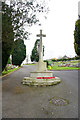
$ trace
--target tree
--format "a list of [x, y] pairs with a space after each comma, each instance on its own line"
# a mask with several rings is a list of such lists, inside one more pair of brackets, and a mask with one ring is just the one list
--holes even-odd
[[55, 59], [50, 60], [54, 62], [57, 60]]
[[11, 10], [9, 6], [3, 2], [2, 5], [2, 69], [3, 71], [8, 61], [8, 59], [11, 53], [14, 40], [14, 35], [12, 23], [11, 17], [11, 13], [10, 10]]
[[19, 39], [14, 42], [14, 46], [12, 54], [12, 64], [15, 65], [19, 65], [20, 66], [22, 62], [23, 62], [26, 57], [26, 47], [23, 40], [21, 39]]
[[75, 51], [78, 56], [80, 56], [80, 18], [76, 21], [75, 25], [74, 36], [74, 45]]
[[47, 66], [46, 67], [50, 66], [49, 65], [48, 60], [44, 60], [44, 63], [45, 61]]
[[30, 57], [32, 62], [34, 61], [37, 62], [39, 61], [39, 53], [38, 49], [39, 45], [38, 47], [40, 40], [38, 38], [36, 41], [33, 49]]
[[[34, 61], [37, 62], [39, 61], [39, 45], [40, 39], [37, 39], [34, 45], [34, 49], [33, 47], [31, 55], [30, 57], [32, 62]], [[43, 47], [43, 57], [44, 55], [44, 45]]]
[[37, 23], [41, 24], [39, 22], [39, 18], [37, 17], [39, 14], [40, 13], [45, 13], [45, 15], [48, 11], [48, 7], [46, 7], [45, 0], [43, 0], [43, 2], [42, 3], [38, 3], [38, 2], [33, 0], [33, 2], [31, 2], [23, 0], [19, 1], [21, 0], [10, 0], [10, 4], [8, 0], [8, 4], [7, 1], [3, 2], [2, 3], [2, 46], [3, 44], [2, 49], [2, 69], [3, 71], [5, 67], [7, 63], [7, 62], [12, 50], [14, 40], [25, 39], [23, 40], [27, 39], [30, 34], [31, 33], [28, 33], [25, 29], [25, 25], [28, 26], [32, 26], [33, 24], [37, 24]]
[[26, 33], [25, 26], [25, 25], [28, 26], [33, 26], [31, 25], [36, 24], [40, 25], [39, 19], [38, 17], [40, 13], [42, 13], [41, 16], [44, 15], [45, 19], [46, 17], [47, 12], [48, 14], [49, 8], [47, 6], [46, 2], [44, 1], [46, 0], [44, 0], [40, 2], [36, 0], [29, 0], [31, 1], [21, 0], [22, 1], [18, 0], [11, 0], [10, 3], [10, 7], [14, 10], [12, 11], [11, 11], [13, 22], [15, 35], [15, 39], [24, 39], [22, 38], [27, 39], [30, 34], [29, 32], [28, 34], [28, 30]]

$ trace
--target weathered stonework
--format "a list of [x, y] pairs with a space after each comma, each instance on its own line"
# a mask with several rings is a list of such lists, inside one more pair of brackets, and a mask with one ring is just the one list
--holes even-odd
[[23, 81], [23, 84], [30, 86], [50, 86], [55, 85], [61, 82], [61, 80], [57, 77], [50, 79], [38, 79], [31, 77], [25, 77]]
[[57, 84], [61, 82], [61, 81], [58, 77], [54, 77], [53, 79], [53, 72], [51, 71], [47, 71], [46, 64], [46, 62], [43, 62], [43, 57], [42, 42], [42, 37], [44, 37], [46, 36], [42, 34], [42, 30], [40, 30], [40, 34], [36, 36], [40, 37], [40, 41], [39, 54], [39, 61], [36, 65], [36, 71], [35, 72], [31, 72], [30, 77], [24, 77], [23, 81], [23, 85], [24, 84], [31, 86], [49, 86]]
[[37, 77], [52, 77], [53, 76], [53, 72], [51, 71], [40, 71], [42, 72], [38, 71], [36, 72], [31, 72], [30, 77], [36, 78]]
[[36, 63], [36, 71], [47, 71], [46, 64], [46, 62], [40, 61]]

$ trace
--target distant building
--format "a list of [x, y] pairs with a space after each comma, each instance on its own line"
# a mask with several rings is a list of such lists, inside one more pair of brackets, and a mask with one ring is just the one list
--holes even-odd
[[65, 54], [61, 59], [69, 59], [69, 56], [68, 58]]

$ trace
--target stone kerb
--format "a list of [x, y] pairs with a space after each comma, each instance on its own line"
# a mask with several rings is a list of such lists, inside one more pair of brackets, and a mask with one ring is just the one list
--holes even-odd
[[30, 86], [52, 86], [60, 83], [62, 81], [57, 77], [50, 79], [38, 79], [34, 77], [34, 78], [29, 77], [25, 77], [23, 81], [23, 84]]

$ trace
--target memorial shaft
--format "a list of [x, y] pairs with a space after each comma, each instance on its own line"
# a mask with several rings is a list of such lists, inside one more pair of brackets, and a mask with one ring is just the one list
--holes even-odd
[[37, 35], [37, 37], [40, 37], [40, 41], [39, 54], [39, 61], [43, 61], [43, 48], [42, 41], [42, 37], [46, 37], [47, 36], [42, 34], [42, 30], [40, 30], [40, 34]]

